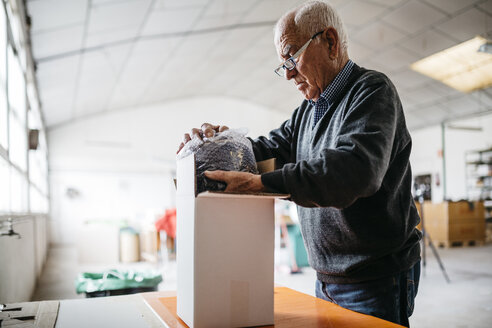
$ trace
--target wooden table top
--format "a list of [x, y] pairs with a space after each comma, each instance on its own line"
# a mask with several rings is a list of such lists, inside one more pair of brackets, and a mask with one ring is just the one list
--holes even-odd
[[[291, 327], [314, 327], [353, 328], [358, 327], [373, 328], [393, 328], [402, 326], [374, 317], [349, 310], [324, 300], [284, 287], [275, 287], [274, 294], [274, 326], [263, 326], [266, 327], [286, 328]], [[146, 302], [169, 328], [184, 328], [188, 327], [176, 314], [176, 292], [152, 292], [140, 294]]]

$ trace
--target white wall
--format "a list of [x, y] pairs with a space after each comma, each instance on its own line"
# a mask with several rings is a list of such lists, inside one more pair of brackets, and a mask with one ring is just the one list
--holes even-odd
[[[467, 199], [466, 186], [466, 173], [465, 156], [466, 152], [474, 150], [482, 150], [492, 147], [492, 115], [488, 115], [471, 119], [457, 121], [451, 122], [446, 130], [445, 141], [446, 139], [446, 159], [447, 181], [447, 197], [454, 200]], [[465, 129], [468, 128], [475, 128], [482, 129], [475, 131]]]
[[[453, 121], [446, 124], [445, 133], [445, 149], [444, 154], [446, 161], [446, 193], [445, 198], [453, 200], [467, 199], [466, 184], [465, 152], [470, 151], [484, 149], [492, 147], [492, 114], [478, 117]], [[432, 201], [439, 202], [443, 200], [443, 172], [441, 151], [442, 149], [442, 137], [441, 126], [435, 126], [411, 132], [413, 144], [411, 160], [413, 175], [432, 174], [433, 181], [432, 190]], [[477, 128], [482, 130], [476, 131], [462, 128]], [[439, 176], [440, 186], [436, 185], [437, 176]]]
[[[231, 98], [216, 97], [182, 100], [127, 110], [104, 113], [54, 128], [48, 131], [52, 222], [52, 242], [57, 243], [74, 243], [76, 239], [76, 231], [84, 220], [115, 219], [142, 220], [162, 211], [166, 208], [174, 205], [174, 188], [172, 180], [174, 174], [176, 150], [185, 132], [206, 122], [228, 125], [230, 127], [247, 127], [252, 137], [267, 133], [289, 117], [289, 113], [281, 114], [251, 103]], [[72, 198], [66, 195], [69, 188], [77, 191], [79, 195]]]
[[[156, 215], [162, 214], [166, 208], [174, 206], [174, 195], [171, 174], [166, 172], [135, 173], [131, 172], [108, 172], [91, 169], [92, 170], [71, 170], [55, 171], [51, 173], [52, 224], [51, 231], [53, 243], [71, 244], [77, 241], [77, 232], [85, 221], [92, 220], [98, 220], [113, 221], [122, 220], [132, 223], [149, 219], [154, 219]], [[79, 195], [71, 197], [66, 193], [69, 188], [76, 191]]]
[[411, 133], [412, 137], [412, 150], [410, 158], [413, 176], [424, 175], [430, 174], [432, 177], [432, 200], [438, 202], [442, 200], [443, 196], [443, 187], [442, 183], [443, 179], [443, 172], [441, 127], [439, 126], [428, 127]]

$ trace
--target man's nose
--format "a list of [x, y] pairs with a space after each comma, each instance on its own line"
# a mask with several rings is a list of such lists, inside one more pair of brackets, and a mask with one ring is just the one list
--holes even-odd
[[291, 70], [286, 69], [285, 72], [285, 78], [288, 80], [292, 79], [297, 73], [297, 71], [295, 67]]

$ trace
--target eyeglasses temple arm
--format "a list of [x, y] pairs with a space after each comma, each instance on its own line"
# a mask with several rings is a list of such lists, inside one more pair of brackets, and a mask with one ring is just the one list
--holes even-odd
[[305, 43], [305, 45], [300, 48], [291, 58], [293, 59], [297, 59], [301, 53], [305, 50], [312, 41], [314, 39], [310, 39], [309, 41]]

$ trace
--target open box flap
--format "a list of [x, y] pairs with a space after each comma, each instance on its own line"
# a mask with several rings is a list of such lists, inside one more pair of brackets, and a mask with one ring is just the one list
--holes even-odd
[[270, 172], [275, 170], [276, 166], [276, 160], [275, 158], [271, 158], [266, 160], [260, 161], [256, 163], [257, 167], [258, 170], [260, 174]]
[[176, 180], [176, 186], [177, 190], [176, 194], [179, 196], [184, 195], [196, 195], [196, 177], [195, 156], [191, 155], [177, 161]]

